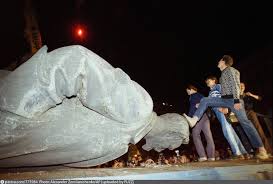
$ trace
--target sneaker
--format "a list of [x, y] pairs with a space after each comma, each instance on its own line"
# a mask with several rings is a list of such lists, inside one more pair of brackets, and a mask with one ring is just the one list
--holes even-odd
[[198, 158], [198, 161], [201, 162], [207, 161], [207, 157], [202, 157]]
[[256, 158], [259, 159], [264, 160], [269, 158], [268, 154], [265, 152], [258, 152], [260, 153], [256, 154]]
[[244, 154], [243, 155], [246, 161], [247, 160], [248, 160], [252, 158], [250, 154], [246, 153]]
[[208, 158], [208, 161], [215, 161], [215, 158]]
[[197, 117], [194, 117], [192, 118], [188, 116], [184, 113], [183, 115], [186, 119], [188, 123], [191, 128], [195, 126], [198, 120]]

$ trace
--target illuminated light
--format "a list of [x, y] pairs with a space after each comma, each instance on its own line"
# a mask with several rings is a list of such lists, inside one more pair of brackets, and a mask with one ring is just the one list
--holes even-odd
[[83, 43], [87, 41], [87, 40], [91, 38], [90, 37], [88, 26], [83, 24], [75, 24], [74, 26], [73, 24], [71, 31], [71, 35], [74, 39], [76, 43]]
[[79, 29], [77, 32], [78, 36], [82, 36], [83, 32], [82, 29]]

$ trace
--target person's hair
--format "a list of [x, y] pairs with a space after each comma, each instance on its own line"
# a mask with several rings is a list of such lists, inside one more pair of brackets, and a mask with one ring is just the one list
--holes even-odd
[[217, 85], [218, 81], [217, 77], [211, 75], [207, 77], [205, 81], [210, 80], [214, 80]]
[[224, 55], [222, 58], [223, 61], [225, 61], [225, 64], [228, 66], [232, 66], [233, 64], [233, 58], [229, 55]]
[[192, 89], [196, 91], [198, 91], [197, 87], [193, 86], [195, 85], [189, 84], [188, 84], [186, 89], [192, 90], [190, 89]]

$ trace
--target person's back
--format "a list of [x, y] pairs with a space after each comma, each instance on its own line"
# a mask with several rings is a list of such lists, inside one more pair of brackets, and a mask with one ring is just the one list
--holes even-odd
[[194, 114], [197, 109], [197, 104], [199, 104], [200, 100], [204, 97], [200, 92], [199, 94], [197, 87], [193, 86], [195, 85], [189, 84], [186, 88], [186, 92], [189, 96], [189, 108], [188, 115], [191, 116]]
[[190, 105], [189, 110], [189, 116], [192, 116], [197, 109], [196, 105], [199, 104], [200, 100], [204, 97], [203, 95], [197, 92], [192, 94], [191, 93], [189, 100]]

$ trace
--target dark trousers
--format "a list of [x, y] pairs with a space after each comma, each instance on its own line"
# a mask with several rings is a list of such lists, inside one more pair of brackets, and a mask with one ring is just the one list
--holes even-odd
[[[197, 125], [192, 129], [192, 134], [194, 143], [199, 157], [202, 157], [215, 158], [215, 146], [212, 135], [210, 127], [210, 122], [208, 116], [205, 114], [204, 114]], [[206, 149], [206, 153], [201, 139], [201, 131], [203, 132], [207, 143]]]
[[248, 119], [251, 121], [258, 132], [260, 136], [266, 150], [270, 153], [272, 153], [272, 148], [267, 138], [259, 121], [257, 116], [256, 112], [252, 111], [254, 110], [248, 110], [250, 111], [246, 111]]
[[248, 153], [254, 152], [253, 147], [252, 147], [250, 142], [245, 133], [241, 125], [239, 124], [241, 123], [235, 123], [237, 124], [232, 124], [233, 127], [235, 131], [239, 137], [243, 145]]

